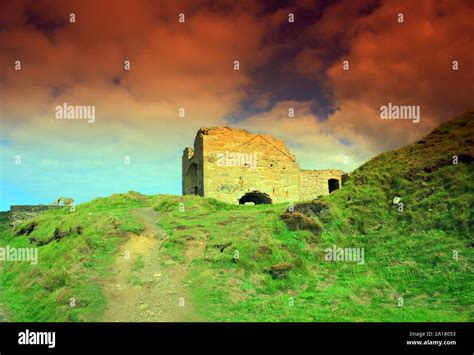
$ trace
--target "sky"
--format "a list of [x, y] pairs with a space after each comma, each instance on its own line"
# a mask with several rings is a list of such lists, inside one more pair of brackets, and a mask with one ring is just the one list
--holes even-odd
[[[340, 168], [348, 173], [379, 153], [414, 142], [444, 122], [473, 106], [474, 80], [474, 3], [468, 0], [408, 1], [262, 1], [68, 0], [24, 1], [0, 0], [0, 210], [8, 210], [11, 204], [49, 204], [60, 196], [73, 197], [77, 204], [98, 197], [132, 190], [147, 194], [169, 193], [181, 195], [181, 157], [184, 147], [191, 146], [199, 127], [229, 126], [273, 135], [284, 140], [303, 169]], [[381, 120], [380, 107], [387, 104], [420, 106], [420, 120]], [[95, 121], [56, 118], [56, 107], [65, 104], [95, 107]], [[288, 115], [289, 108], [294, 108], [294, 118]], [[124, 68], [125, 60], [130, 63], [129, 71]], [[239, 61], [239, 70], [235, 70], [235, 61]]]

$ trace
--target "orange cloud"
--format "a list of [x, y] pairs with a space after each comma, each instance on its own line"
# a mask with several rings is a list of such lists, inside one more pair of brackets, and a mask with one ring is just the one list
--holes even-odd
[[[29, 120], [33, 115], [49, 114], [57, 102], [100, 105], [103, 119], [113, 120], [124, 111], [128, 111], [132, 102], [153, 106], [158, 120], [172, 106], [175, 112], [182, 106], [205, 126], [207, 120], [214, 121], [234, 109], [246, 95], [245, 86], [253, 82], [250, 73], [267, 60], [273, 49], [264, 43], [264, 36], [279, 22], [274, 17], [258, 18], [259, 3], [237, 4], [226, 0], [220, 3], [187, 1], [174, 2], [136, 1], [49, 1], [40, 5], [34, 2], [20, 2], [10, 8], [6, 31], [0, 31], [0, 64], [2, 69], [0, 93], [6, 103], [2, 108], [3, 120]], [[23, 70], [15, 71], [13, 65], [16, 60], [21, 60]], [[131, 70], [126, 72], [123, 68], [124, 59], [131, 61]], [[70, 12], [76, 14], [76, 23], [68, 23]], [[186, 17], [185, 23], [180, 23], [177, 16], [183, 12]], [[233, 70], [235, 60], [240, 61], [240, 71]], [[141, 120], [135, 113], [130, 119]]]
[[[322, 48], [303, 48], [295, 59], [295, 67], [302, 73], [316, 77], [327, 77], [326, 87], [332, 94], [338, 111], [329, 119], [335, 126], [344, 127], [347, 135], [361, 135], [376, 142], [379, 149], [386, 149], [407, 143], [427, 132], [441, 122], [452, 118], [457, 114], [473, 105], [472, 94], [474, 90], [474, 57], [472, 53], [474, 39], [470, 34], [474, 33], [474, 8], [470, 1], [383, 1], [378, 8], [370, 1], [338, 2], [326, 9], [320, 21], [308, 29], [308, 37], [329, 45], [337, 41], [342, 49], [338, 59], [330, 64], [325, 72], [320, 71], [321, 66], [312, 64], [321, 62]], [[419, 105], [421, 109], [421, 123], [417, 125], [405, 122], [380, 120], [378, 109], [390, 102], [401, 105]], [[349, 60], [350, 70], [343, 70], [343, 60]], [[459, 62], [459, 70], [455, 71], [452, 67], [455, 60]], [[400, 12], [404, 18], [404, 23], [397, 22]]]

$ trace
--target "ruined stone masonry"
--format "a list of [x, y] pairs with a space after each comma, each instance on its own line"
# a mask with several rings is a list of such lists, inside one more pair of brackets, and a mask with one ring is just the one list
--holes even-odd
[[8, 211], [10, 223], [13, 227], [34, 217], [45, 212], [50, 209], [55, 208], [61, 208], [60, 206], [42, 205], [11, 205], [9, 213]]
[[189, 147], [184, 149], [182, 160], [182, 187], [183, 195], [195, 194], [205, 197], [212, 197], [225, 202], [236, 204], [250, 202], [257, 204], [262, 203], [270, 203], [293, 202], [311, 200], [322, 195], [326, 195], [342, 186], [344, 171], [335, 169], [325, 170], [301, 170], [294, 155], [289, 151], [283, 141], [269, 135], [253, 134], [245, 130], [225, 127], [201, 128], [197, 133], [194, 143], [194, 149]]
[[74, 208], [74, 199], [64, 197], [60, 197], [49, 205], [14, 205], [10, 206], [10, 211], [6, 212], [10, 221], [10, 226], [14, 227], [19, 224], [24, 222], [36, 216], [45, 212], [50, 209], [58, 208], [62, 208], [68, 206]]

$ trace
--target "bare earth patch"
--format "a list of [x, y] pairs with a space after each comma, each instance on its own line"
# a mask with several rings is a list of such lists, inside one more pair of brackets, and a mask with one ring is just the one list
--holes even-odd
[[188, 286], [184, 282], [188, 269], [189, 263], [196, 257], [201, 256], [204, 249], [204, 242], [192, 241], [187, 243], [185, 264], [179, 264], [167, 257], [160, 247], [166, 233], [156, 223], [158, 216], [156, 212], [151, 209], [139, 209], [135, 214], [145, 225], [145, 230], [139, 235], [132, 235], [121, 247], [114, 266], [114, 275], [105, 281], [104, 290], [108, 302], [104, 314], [103, 321], [108, 322], [169, 322], [200, 321], [194, 316], [193, 307], [189, 299]]

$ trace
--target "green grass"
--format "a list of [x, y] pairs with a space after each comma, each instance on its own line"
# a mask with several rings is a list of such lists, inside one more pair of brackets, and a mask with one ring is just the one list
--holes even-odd
[[[194, 196], [146, 196], [133, 192], [99, 199], [77, 206], [76, 211], [52, 210], [11, 231], [0, 214], [0, 246], [32, 247], [31, 240], [39, 244], [40, 261], [36, 267], [27, 263], [4, 263], [0, 277], [0, 303], [5, 303], [14, 321], [100, 321], [106, 303], [101, 286], [102, 280], [109, 274], [118, 246], [128, 235], [140, 233], [146, 227], [130, 212], [140, 208], [153, 208], [158, 214], [157, 222], [168, 234], [161, 237], [162, 255], [184, 265], [189, 243], [197, 241], [205, 245], [204, 254], [194, 259], [189, 266], [187, 278], [193, 308], [199, 319], [214, 321], [403, 321], [473, 321], [474, 306], [472, 261], [474, 175], [474, 112], [468, 112], [440, 127], [420, 142], [377, 156], [352, 173], [345, 187], [320, 200], [317, 205], [328, 206], [327, 212], [313, 216], [304, 205], [298, 211], [313, 219], [314, 223], [300, 216], [289, 229], [282, 216], [287, 211], [287, 205], [236, 206]], [[324, 249], [332, 246], [365, 248], [365, 262], [361, 265], [351, 262], [326, 262]], [[280, 278], [271, 271], [274, 265], [292, 265]], [[28, 223], [36, 224], [30, 235], [14, 235], [19, 229], [28, 227]], [[402, 197], [403, 209], [390, 204], [394, 196]], [[142, 259], [138, 258], [131, 269], [138, 271], [144, 267]], [[133, 273], [129, 280], [131, 285], [139, 285], [142, 281]], [[462, 158], [458, 165], [452, 164], [453, 154]], [[72, 296], [77, 300], [76, 308], [68, 305]], [[51, 240], [55, 234], [66, 235], [59, 240]]]
[[[144, 227], [131, 216], [130, 210], [145, 205], [137, 198], [131, 198], [135, 193], [120, 195], [114, 195], [106, 199], [102, 198], [77, 206], [75, 213], [67, 209], [51, 210], [37, 217], [12, 231], [7, 227], [8, 221], [2, 220], [0, 232], [0, 247], [38, 247], [38, 265], [32, 265], [27, 262], [4, 262], [0, 276], [0, 302], [7, 305], [14, 321], [95, 321], [100, 320], [106, 301], [102, 291], [101, 280], [110, 274], [110, 267], [114, 260], [114, 255], [120, 242], [126, 235], [126, 231], [137, 232]], [[29, 235], [16, 236], [16, 232], [29, 223], [37, 225]], [[58, 240], [52, 240], [56, 230], [62, 233], [72, 232]]]
[[144, 268], [145, 265], [143, 259], [141, 255], [139, 255], [136, 259], [132, 267], [132, 271], [138, 271]]
[[[188, 279], [192, 284], [193, 302], [203, 319], [234, 321], [473, 321], [472, 245], [473, 225], [474, 165], [465, 161], [455, 165], [438, 162], [452, 161], [453, 155], [473, 157], [473, 116], [472, 112], [442, 126], [420, 142], [376, 157], [355, 171], [344, 188], [323, 199], [330, 205], [330, 212], [320, 217], [322, 232], [320, 236], [302, 230], [290, 231], [280, 218], [287, 206], [240, 206], [203, 215], [190, 212], [185, 214], [165, 213], [161, 216], [161, 223], [168, 233], [176, 233], [176, 228], [186, 226], [186, 233], [205, 234], [208, 244], [203, 258], [195, 262]], [[359, 247], [365, 249], [365, 262], [362, 266], [354, 263], [332, 263], [324, 261], [324, 249], [333, 245], [340, 247]], [[269, 271], [271, 266], [283, 262], [289, 262], [295, 266], [284, 279], [275, 279]], [[394, 196], [402, 196], [403, 210], [399, 211], [397, 206], [390, 206]], [[440, 165], [439, 169], [429, 169], [436, 164]], [[240, 256], [237, 261], [234, 257], [236, 250]], [[460, 256], [456, 259], [452, 258], [455, 252]], [[403, 305], [398, 305], [402, 297]]]

